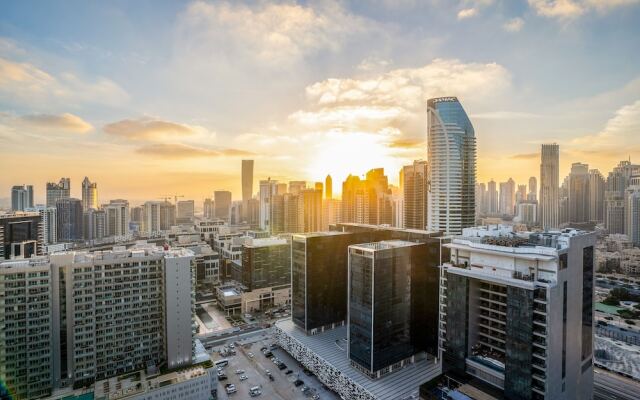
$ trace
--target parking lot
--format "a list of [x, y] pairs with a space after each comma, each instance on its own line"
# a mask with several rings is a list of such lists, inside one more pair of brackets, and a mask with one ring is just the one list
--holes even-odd
[[[281, 370], [259, 350], [263, 347], [269, 348], [274, 341], [259, 335], [245, 339], [235, 346], [236, 354], [223, 357], [218, 353], [212, 353], [212, 358], [214, 362], [223, 358], [229, 359], [229, 365], [223, 369], [228, 379], [219, 382], [218, 389], [218, 399], [248, 399], [250, 387], [258, 386], [261, 388], [262, 394], [255, 398], [288, 400], [299, 399], [312, 399], [315, 393], [319, 399], [336, 400], [340, 398], [334, 393], [323, 388], [322, 384], [313, 376], [305, 375], [301, 366], [284, 351], [278, 348], [271, 350], [274, 356], [286, 364], [287, 368]], [[225, 384], [234, 384], [238, 391], [228, 395], [225, 390]], [[298, 379], [305, 383], [295, 386], [294, 382]], [[270, 380], [266, 371], [269, 371], [275, 380]], [[301, 389], [305, 386], [309, 388], [305, 395]], [[241, 381], [240, 378], [244, 374], [248, 379]], [[237, 370], [245, 371], [240, 374], [236, 374]], [[219, 350], [224, 346], [220, 345], [215, 350]], [[290, 369], [291, 373], [285, 374]]]

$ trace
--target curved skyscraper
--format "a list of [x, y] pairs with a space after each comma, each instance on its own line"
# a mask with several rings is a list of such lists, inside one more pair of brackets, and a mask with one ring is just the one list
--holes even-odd
[[451, 234], [462, 234], [462, 228], [475, 226], [475, 183], [476, 161], [476, 144], [473, 127], [465, 111], [456, 97], [430, 98], [427, 103], [428, 147], [429, 177], [430, 187], [428, 195], [428, 229], [445, 232]]

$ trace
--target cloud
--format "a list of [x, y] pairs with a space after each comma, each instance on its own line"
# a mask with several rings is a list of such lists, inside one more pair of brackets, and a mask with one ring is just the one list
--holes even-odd
[[243, 57], [254, 58], [262, 62], [263, 66], [289, 64], [307, 56], [323, 50], [333, 51], [339, 49], [348, 37], [367, 30], [367, 20], [349, 13], [338, 3], [326, 2], [318, 3], [315, 7], [289, 3], [277, 3], [265, 2], [253, 7], [237, 2], [223, 2], [209, 3], [197, 1], [188, 6], [186, 10], [179, 18], [179, 32], [195, 52], [205, 55], [234, 53]]
[[474, 8], [467, 8], [459, 11], [457, 15], [458, 20], [460, 20], [470, 18], [476, 16], [478, 12], [478, 10]]
[[40, 130], [50, 130], [77, 133], [86, 133], [93, 130], [93, 126], [78, 116], [68, 113], [58, 115], [44, 114], [39, 114], [27, 115], [19, 117], [16, 120], [19, 125]]
[[522, 119], [537, 118], [541, 117], [541, 115], [526, 112], [508, 111], [492, 111], [494, 112], [478, 113], [472, 114], [470, 117], [474, 119], [504, 120]]
[[227, 156], [231, 157], [240, 156], [250, 156], [255, 154], [253, 153], [237, 149], [226, 149], [218, 150], [192, 146], [188, 145], [174, 143], [176, 144], [153, 144], [140, 147], [136, 150], [137, 153], [158, 158], [173, 159], [181, 159], [205, 157], [216, 157]]
[[503, 29], [508, 32], [518, 32], [522, 29], [524, 25], [524, 21], [521, 17], [516, 17], [509, 20], [503, 25]]
[[416, 148], [423, 147], [427, 146], [425, 140], [421, 139], [413, 139], [408, 138], [404, 139], [398, 139], [387, 143], [387, 146], [393, 148], [411, 149]]
[[162, 120], [143, 117], [138, 119], [127, 119], [108, 124], [103, 127], [104, 132], [114, 136], [131, 139], [149, 139], [153, 140], [156, 139], [182, 137], [194, 135], [200, 130], [205, 129], [200, 127], [195, 127]]
[[513, 155], [509, 157], [510, 159], [519, 160], [529, 160], [536, 159], [540, 157], [540, 154], [538, 153], [527, 153], [525, 154], [519, 154]]
[[602, 130], [598, 133], [587, 135], [573, 139], [568, 144], [577, 151], [586, 152], [592, 151], [597, 153], [606, 154], [610, 154], [615, 153], [621, 155], [627, 154], [640, 148], [640, 99], [635, 102], [622, 107], [616, 111], [613, 117], [609, 119]]
[[528, 0], [529, 5], [537, 14], [545, 17], [554, 18], [561, 20], [567, 20], [576, 18], [590, 11], [595, 10], [602, 13], [618, 7], [639, 4], [640, 0]]
[[458, 60], [435, 59], [431, 63], [419, 68], [396, 69], [370, 79], [341, 79], [331, 78], [311, 85], [306, 88], [307, 99], [318, 106], [333, 107], [347, 105], [395, 106], [411, 110], [423, 110], [427, 98], [448, 95], [456, 95], [460, 97], [493, 95], [510, 85], [510, 74], [504, 67], [495, 63], [464, 63]]
[[48, 108], [52, 105], [62, 101], [75, 105], [82, 103], [102, 104], [115, 106], [120, 105], [128, 99], [127, 93], [113, 81], [100, 77], [92, 81], [85, 80], [70, 72], [64, 72], [57, 74], [47, 72], [28, 62], [17, 62], [0, 57], [0, 99], [5, 99], [14, 104], [19, 103], [34, 106], [44, 106]]

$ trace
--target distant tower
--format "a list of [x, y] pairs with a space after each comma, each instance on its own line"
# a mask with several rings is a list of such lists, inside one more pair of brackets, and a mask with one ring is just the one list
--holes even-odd
[[569, 215], [569, 222], [574, 222], [578, 223], [583, 222], [588, 222], [590, 217], [589, 202], [590, 204], [589, 173], [589, 169], [587, 164], [577, 163], [573, 163], [569, 177], [569, 186], [568, 199], [569, 203], [568, 207]]
[[533, 177], [533, 176], [529, 178], [529, 193], [532, 194], [533, 194], [533, 198], [530, 198], [530, 200], [536, 200], [537, 196], [537, 181], [536, 177]]
[[540, 186], [540, 220], [543, 229], [548, 229], [557, 228], [559, 224], [559, 145], [555, 144], [543, 144], [541, 148]]
[[15, 211], [23, 211], [34, 207], [33, 200], [33, 185], [23, 185], [21, 186], [13, 186], [11, 194], [12, 210]]
[[476, 144], [474, 129], [464, 109], [456, 97], [430, 98], [427, 103], [427, 120], [429, 176], [430, 187], [428, 199], [428, 229], [454, 234], [461, 234], [463, 228], [472, 227], [475, 223]]
[[70, 178], [61, 178], [58, 184], [49, 181], [46, 185], [46, 203], [47, 207], [56, 207], [57, 200], [70, 197]]
[[426, 229], [428, 212], [427, 196], [428, 184], [428, 165], [426, 161], [416, 160], [413, 164], [402, 168], [403, 172], [403, 176], [404, 222], [404, 228], [411, 229]]
[[93, 184], [86, 176], [82, 183], [82, 206], [84, 211], [91, 209], [98, 209], [98, 194], [97, 183], [93, 182]]
[[248, 201], [252, 198], [253, 194], [253, 178], [254, 160], [242, 160], [242, 169], [241, 173], [242, 177], [242, 219], [248, 222], [249, 218], [248, 211], [249, 210]]
[[327, 176], [325, 180], [325, 187], [326, 199], [332, 199], [332, 179], [330, 175], [327, 175]]

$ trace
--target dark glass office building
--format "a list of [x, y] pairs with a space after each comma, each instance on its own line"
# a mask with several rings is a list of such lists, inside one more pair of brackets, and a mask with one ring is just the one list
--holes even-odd
[[347, 280], [348, 246], [352, 244], [366, 242], [366, 234], [356, 233], [321, 232], [292, 235], [292, 261], [291, 265], [292, 299], [292, 319], [295, 324], [309, 334], [315, 334], [336, 326], [344, 325], [347, 315]]
[[412, 337], [412, 343], [415, 349], [422, 350], [430, 354], [438, 354], [438, 324], [439, 315], [438, 311], [439, 301], [438, 297], [439, 285], [439, 264], [450, 257], [449, 248], [441, 248], [441, 243], [449, 240], [442, 237], [442, 233], [413, 229], [406, 229], [383, 226], [349, 223], [340, 223], [329, 227], [333, 231], [356, 233], [360, 235], [358, 243], [367, 243], [383, 241], [396, 240], [425, 244], [424, 256], [419, 258], [419, 265], [413, 272], [421, 284], [411, 286], [411, 316], [414, 332], [420, 332]]
[[83, 210], [81, 200], [73, 198], [63, 198], [56, 201], [57, 223], [57, 237], [59, 242], [68, 241], [77, 241], [83, 239]]
[[242, 264], [240, 270], [232, 272], [234, 279], [239, 282], [250, 291], [263, 288], [286, 286], [290, 285], [291, 281], [291, 244], [283, 239], [257, 239], [251, 243], [243, 245], [242, 252]]
[[28, 258], [34, 255], [41, 255], [43, 243], [43, 228], [41, 218], [38, 213], [26, 213], [20, 212], [13, 214], [0, 215], [0, 259], [7, 259], [23, 257]]
[[352, 365], [373, 378], [378, 378], [413, 361], [414, 355], [420, 351], [414, 345], [414, 337], [422, 334], [414, 323], [413, 315], [414, 311], [422, 313], [424, 309], [414, 309], [423, 305], [419, 302], [413, 302], [414, 295], [425, 290], [425, 278], [423, 261], [426, 257], [427, 244], [394, 240], [354, 245], [349, 247], [349, 279], [348, 286], [349, 312], [348, 337], [349, 355]]

